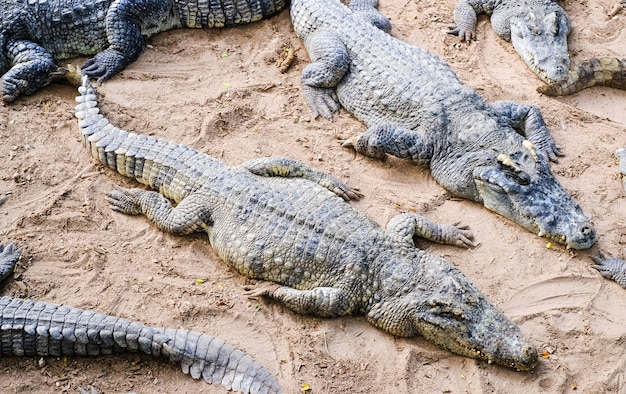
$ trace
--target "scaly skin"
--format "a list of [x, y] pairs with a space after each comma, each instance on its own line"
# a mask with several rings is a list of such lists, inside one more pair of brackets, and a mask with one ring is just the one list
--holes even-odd
[[[250, 292], [251, 296], [267, 295], [296, 312], [325, 317], [364, 314], [372, 324], [396, 336], [410, 337], [421, 334], [431, 341], [458, 354], [497, 363], [522, 370], [532, 369], [537, 363], [537, 350], [524, 339], [518, 327], [489, 302], [460, 272], [443, 259], [429, 254], [415, 247], [412, 237], [420, 236], [433, 241], [467, 247], [472, 245], [471, 234], [465, 227], [457, 225], [438, 225], [418, 215], [407, 213], [393, 218], [385, 230], [344, 201], [361, 197], [359, 193], [329, 175], [287, 158], [261, 158], [231, 167], [183, 145], [127, 132], [114, 127], [99, 112], [94, 91], [86, 77], [80, 90], [76, 115], [86, 145], [97, 159], [119, 173], [138, 180], [161, 193], [136, 189], [116, 189], [108, 198], [114, 210], [128, 214], [143, 214], [160, 228], [178, 234], [205, 230], [213, 248], [223, 260], [245, 276], [274, 283], [261, 285]], [[177, 202], [175, 209], [167, 198]]]
[[566, 80], [538, 87], [536, 91], [551, 96], [560, 96], [572, 94], [593, 86], [603, 86], [621, 89], [626, 89], [626, 59], [622, 59], [609, 57], [601, 57], [597, 58], [592, 58], [582, 63], [574, 70], [570, 71]]
[[144, 38], [166, 30], [183, 27], [204, 28], [231, 26], [253, 22], [277, 13], [286, 6], [286, 0], [200, 0], [189, 2], [178, 0], [82, 0], [78, 2], [67, 0], [0, 0], [0, 74], [4, 74], [0, 82], [0, 90], [5, 102], [12, 102], [21, 94], [31, 94], [52, 80], [61, 76], [64, 72], [57, 67], [55, 61], [80, 56], [96, 55], [83, 65], [83, 74], [103, 81], [108, 79], [138, 58], [145, 48]]
[[[243, 352], [214, 337], [189, 330], [151, 327], [125, 319], [66, 306], [13, 298], [5, 296], [0, 298], [0, 357], [15, 356], [93, 356], [138, 351], [166, 358], [181, 365], [182, 371], [196, 379], [204, 378], [205, 382], [222, 385], [225, 389], [247, 393], [283, 393], [277, 380], [266, 370]], [[5, 247], [0, 243], [0, 282], [12, 273], [22, 251], [11, 244]]]
[[591, 256], [591, 258], [597, 263], [591, 267], [598, 270], [602, 276], [608, 279], [613, 280], [626, 289], [626, 261], [618, 258], [608, 258], [601, 254], [600, 256]]
[[397, 40], [379, 29], [335, 0], [293, 0], [291, 10], [294, 28], [308, 50], [312, 63], [302, 71], [302, 85], [304, 93], [314, 113], [329, 118], [342, 106], [369, 127], [365, 133], [349, 139], [344, 145], [370, 157], [383, 158], [389, 154], [429, 166], [434, 179], [454, 195], [476, 201], [523, 226], [531, 232], [576, 249], [589, 248], [596, 240], [595, 230], [578, 205], [562, 187], [549, 169], [548, 159], [556, 160], [559, 151], [548, 130], [538, 108], [512, 102], [487, 103], [477, 93], [462, 85], [449, 65], [435, 55]]
[[460, 0], [454, 11], [454, 17], [456, 25], [451, 27], [450, 33], [459, 36], [462, 41], [476, 40], [476, 28], [477, 14], [484, 13], [491, 16], [491, 21], [494, 31], [502, 38], [512, 43], [518, 53], [535, 74], [546, 83], [552, 83], [567, 78], [570, 62], [567, 47], [567, 37], [570, 31], [570, 19], [564, 10], [553, 0]]

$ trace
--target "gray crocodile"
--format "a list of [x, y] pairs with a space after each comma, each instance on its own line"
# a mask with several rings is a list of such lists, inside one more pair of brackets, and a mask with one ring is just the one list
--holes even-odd
[[603, 86], [621, 89], [626, 89], [626, 59], [622, 59], [613, 57], [600, 57], [598, 58], [592, 58], [583, 62], [577, 67], [569, 72], [567, 78], [561, 81], [538, 87], [536, 91], [549, 96], [560, 96], [572, 94], [593, 86]]
[[272, 15], [286, 7], [288, 0], [118, 0], [83, 0], [79, 1], [61, 0], [0, 0], [0, 74], [4, 74], [0, 81], [1, 93], [5, 102], [12, 102], [21, 94], [31, 94], [54, 79], [62, 77], [62, 73], [54, 61], [75, 57], [95, 55], [84, 64], [82, 69], [84, 74], [102, 81], [108, 79], [138, 58], [145, 48], [145, 38], [160, 32], [180, 27], [199, 28], [223, 27], [249, 23]]
[[[88, 79], [84, 77], [75, 113], [86, 145], [95, 158], [120, 174], [133, 178], [159, 192], [136, 189], [117, 189], [109, 194], [108, 200], [114, 210], [127, 214], [143, 214], [159, 228], [175, 234], [186, 234], [198, 231], [207, 233], [212, 247], [223, 260], [244, 276], [264, 281], [248, 289], [249, 296], [268, 296], [295, 312], [323, 317], [365, 314], [372, 325], [396, 336], [409, 337], [419, 335], [455, 353], [524, 370], [532, 369], [537, 364], [537, 351], [521, 334], [520, 329], [482, 295], [461, 272], [443, 259], [416, 248], [412, 237], [419, 236], [433, 241], [467, 247], [473, 244], [470, 231], [459, 225], [439, 225], [413, 213], [402, 214], [392, 219], [385, 229], [352, 207], [347, 201], [360, 198], [361, 194], [330, 175], [288, 158], [273, 157], [254, 159], [232, 168], [207, 155], [183, 145], [118, 129], [99, 113], [96, 95]], [[177, 204], [174, 209], [168, 198]]]
[[517, 52], [534, 73], [542, 80], [547, 83], [559, 81], [566, 78], [570, 67], [570, 62], [567, 45], [567, 39], [571, 25], [569, 17], [565, 11], [553, 0], [460, 0], [453, 12], [456, 25], [451, 27], [449, 32], [459, 36], [462, 41], [468, 41], [476, 39], [476, 30], [477, 14], [485, 13], [490, 16], [491, 22], [494, 30], [501, 38], [512, 43]]
[[[15, 356], [92, 356], [114, 354], [125, 352], [142, 352], [165, 358], [180, 364], [183, 372], [197, 379], [203, 378], [206, 382], [221, 385], [227, 389], [247, 393], [283, 393], [275, 377], [246, 354], [221, 340], [205, 334], [188, 330], [145, 326], [141, 323], [67, 306], [4, 296], [0, 298], [0, 357]], [[13, 271], [22, 251], [13, 244], [0, 245], [0, 281], [5, 280]]]
[[393, 38], [335, 0], [292, 0], [291, 11], [294, 28], [308, 50], [312, 63], [302, 71], [302, 89], [314, 113], [329, 118], [342, 106], [369, 127], [365, 133], [347, 140], [344, 145], [370, 157], [383, 158], [389, 154], [429, 166], [434, 179], [454, 195], [479, 202], [488, 208], [514, 221], [530, 231], [575, 249], [589, 248], [596, 240], [595, 230], [579, 206], [559, 183], [550, 170], [548, 160], [556, 160], [559, 150], [549, 132], [538, 108], [512, 102], [487, 103], [477, 93], [462, 85], [449, 65], [435, 55]]

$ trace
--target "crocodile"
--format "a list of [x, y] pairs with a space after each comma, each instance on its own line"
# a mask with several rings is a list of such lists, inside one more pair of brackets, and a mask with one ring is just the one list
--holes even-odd
[[584, 89], [595, 86], [603, 86], [621, 89], [626, 89], [626, 58], [604, 57], [595, 57], [581, 63], [578, 67], [570, 71], [566, 79], [546, 85], [541, 86], [537, 88], [537, 92], [550, 96], [563, 96], [578, 92]]
[[[266, 369], [242, 351], [215, 337], [190, 330], [147, 326], [135, 321], [63, 305], [3, 296], [0, 300], [0, 357], [17, 356], [59, 357], [64, 356], [93, 356], [115, 354], [126, 352], [141, 352], [165, 358], [180, 364], [183, 372], [197, 379], [203, 378], [206, 382], [222, 386], [227, 389], [244, 393], [283, 393], [276, 378]], [[14, 270], [22, 251], [11, 243], [5, 246], [0, 243], [0, 281], [4, 281]]]
[[303, 92], [315, 116], [320, 115], [329, 119], [342, 107], [369, 127], [366, 131], [345, 141], [344, 146], [371, 157], [384, 158], [388, 154], [429, 166], [434, 179], [453, 195], [479, 202], [489, 209], [512, 220], [532, 232], [575, 249], [586, 249], [594, 244], [596, 236], [593, 226], [580, 207], [560, 184], [549, 169], [549, 160], [555, 160], [560, 153], [537, 107], [508, 101], [488, 103], [474, 91], [464, 86], [449, 65], [432, 53], [406, 44], [379, 29], [335, 0], [291, 0], [291, 13], [294, 29], [304, 43], [312, 62], [304, 68], [301, 78]]
[[553, 0], [460, 0], [453, 12], [454, 20], [456, 25], [450, 27], [449, 33], [459, 36], [462, 41], [476, 40], [476, 30], [477, 14], [485, 13], [490, 16], [491, 21], [494, 31], [503, 39], [512, 43], [517, 52], [532, 71], [542, 80], [546, 83], [550, 83], [566, 79], [570, 65], [567, 43], [567, 37], [570, 33], [571, 25], [570, 19], [566, 12]]
[[470, 230], [460, 224], [440, 225], [414, 213], [403, 213], [390, 220], [385, 229], [353, 207], [348, 201], [361, 198], [362, 194], [334, 177], [298, 161], [283, 157], [264, 157], [250, 160], [237, 166], [230, 166], [182, 144], [125, 131], [113, 126], [100, 112], [95, 92], [88, 78], [83, 78], [76, 114], [85, 144], [95, 158], [120, 174], [134, 179], [158, 191], [119, 188], [109, 193], [107, 198], [113, 210], [127, 214], [142, 214], [159, 228], [175, 234], [206, 232], [211, 245], [222, 260], [244, 276], [261, 281], [245, 288], [249, 297], [267, 296], [295, 312], [329, 318], [350, 315], [365, 315], [371, 324], [391, 334], [402, 337], [424, 336], [428, 340], [458, 354], [523, 370], [531, 370], [537, 364], [537, 350], [523, 336], [520, 329], [489, 301], [481, 293], [460, 271], [443, 259], [416, 248], [413, 236], [461, 247], [471, 247], [473, 243]]
[[145, 39], [157, 33], [176, 28], [202, 28], [225, 27], [249, 23], [275, 14], [288, 6], [288, 0], [196, 0], [192, 1], [176, 0], [84, 0], [80, 1], [60, 0], [0, 0], [0, 75], [0, 89], [4, 102], [12, 102], [21, 94], [32, 94], [52, 80], [63, 78], [64, 71], [54, 61], [81, 56], [94, 56], [86, 61], [82, 68], [84, 74], [102, 81], [107, 80], [137, 59], [146, 47]]

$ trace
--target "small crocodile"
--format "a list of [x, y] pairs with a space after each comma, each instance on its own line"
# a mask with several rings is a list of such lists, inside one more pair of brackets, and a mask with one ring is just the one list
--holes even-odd
[[593, 86], [603, 86], [621, 89], [626, 89], [626, 59], [610, 57], [600, 57], [590, 59], [581, 63], [576, 69], [570, 71], [568, 77], [562, 81], [538, 87], [536, 91], [551, 96], [560, 96], [572, 94]]
[[[393, 335], [407, 337], [419, 335], [455, 353], [524, 370], [532, 369], [537, 363], [537, 350], [523, 338], [519, 328], [481, 294], [460, 271], [443, 259], [416, 248], [412, 237], [419, 236], [433, 241], [467, 247], [473, 244], [469, 230], [461, 225], [439, 225], [413, 213], [401, 214], [392, 219], [385, 229], [352, 207], [347, 201], [360, 198], [361, 194], [330, 175], [288, 158], [273, 157], [254, 159], [232, 168], [207, 155], [183, 145], [118, 129], [99, 113], [96, 95], [88, 79], [84, 78], [77, 101], [76, 114], [85, 143], [95, 158], [119, 173], [147, 185], [159, 192], [136, 189], [117, 189], [109, 194], [108, 200], [114, 210], [128, 214], [143, 214], [159, 228], [177, 234], [205, 231], [213, 248], [222, 259], [244, 276], [265, 281], [248, 290], [250, 296], [269, 296], [295, 312], [325, 317], [365, 314], [370, 323]], [[174, 208], [168, 199], [178, 204]]]
[[[47, 303], [4, 296], [0, 298], [0, 357], [15, 356], [93, 356], [127, 352], [142, 352], [180, 363], [183, 372], [197, 379], [203, 378], [206, 382], [221, 385], [227, 389], [247, 393], [283, 393], [275, 377], [246, 354], [221, 340], [205, 334], [188, 330], [145, 326], [144, 324], [87, 310]], [[13, 271], [22, 251], [13, 244], [0, 245], [0, 281], [6, 279]]]
[[476, 39], [476, 30], [477, 14], [489, 14], [494, 31], [503, 39], [511, 42], [518, 53], [534, 73], [542, 80], [547, 83], [559, 81], [567, 77], [570, 65], [567, 43], [567, 39], [571, 25], [569, 17], [565, 11], [553, 0], [460, 0], [453, 12], [456, 25], [451, 27], [449, 32], [459, 36], [462, 41], [468, 41]]
[[85, 63], [82, 70], [84, 74], [102, 81], [108, 79], [138, 58], [146, 46], [145, 38], [160, 32], [180, 27], [199, 28], [223, 27], [249, 23], [273, 15], [287, 6], [288, 0], [196, 0], [192, 1], [176, 0], [83, 0], [79, 1], [61, 0], [0, 0], [0, 74], [4, 74], [0, 81], [0, 92], [5, 102], [12, 102], [21, 94], [32, 94], [53, 79], [62, 77], [62, 73], [54, 61], [73, 57], [95, 55]]
[[530, 231], [575, 249], [589, 248], [596, 240], [595, 230], [579, 206], [559, 183], [549, 168], [548, 159], [555, 160], [559, 152], [537, 107], [506, 101], [489, 104], [474, 91], [462, 85], [449, 65], [432, 53], [409, 45], [385, 33], [335, 0], [292, 0], [291, 11], [294, 28], [308, 50], [312, 63], [303, 70], [301, 82], [304, 94], [315, 114], [329, 118], [342, 106], [369, 127], [364, 134], [348, 139], [344, 145], [370, 157], [383, 158], [389, 154], [429, 166], [434, 179], [454, 195], [479, 202], [488, 208], [514, 221]]

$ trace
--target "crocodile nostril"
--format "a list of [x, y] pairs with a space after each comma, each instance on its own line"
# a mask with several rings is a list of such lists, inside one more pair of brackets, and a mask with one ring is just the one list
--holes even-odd
[[589, 240], [594, 240], [595, 238], [595, 230], [592, 226], [591, 224], [582, 224], [579, 228], [578, 230], [581, 237], [581, 238]]

